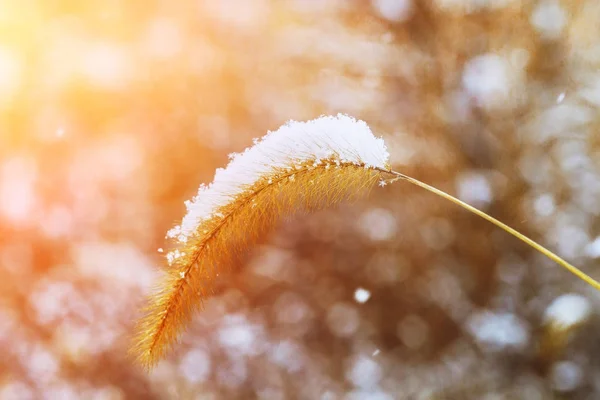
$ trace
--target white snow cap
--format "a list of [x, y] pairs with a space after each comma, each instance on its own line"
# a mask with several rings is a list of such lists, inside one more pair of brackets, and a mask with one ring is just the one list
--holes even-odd
[[307, 122], [290, 121], [274, 132], [270, 132], [243, 153], [230, 155], [231, 160], [226, 169], [217, 169], [213, 183], [207, 186], [203, 185], [199, 188], [198, 194], [192, 201], [186, 202], [188, 212], [180, 225], [169, 231], [168, 236], [177, 238], [181, 242], [186, 242], [200, 223], [214, 216], [218, 208], [227, 204], [237, 195], [256, 182], [276, 169], [290, 169], [310, 161], [319, 164], [323, 161], [332, 158], [337, 162], [345, 164], [353, 164], [370, 168], [385, 168], [390, 157], [383, 140], [374, 136], [366, 123], [345, 115], [339, 114], [335, 116], [323, 116]]

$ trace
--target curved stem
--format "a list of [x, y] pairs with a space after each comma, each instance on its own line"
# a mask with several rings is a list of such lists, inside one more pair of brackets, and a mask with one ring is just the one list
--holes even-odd
[[381, 169], [380, 171], [394, 175], [396, 177], [391, 181], [404, 180], [429, 191], [473, 213], [497, 226], [530, 246], [572, 273], [596, 289], [600, 291], [600, 283], [579, 269], [543, 246], [512, 228], [480, 210], [443, 191], [411, 177], [395, 171]]

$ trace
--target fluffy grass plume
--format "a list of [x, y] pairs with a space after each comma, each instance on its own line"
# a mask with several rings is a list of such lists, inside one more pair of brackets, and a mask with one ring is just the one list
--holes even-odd
[[389, 170], [389, 156], [382, 139], [374, 137], [366, 123], [343, 115], [335, 117], [323, 117], [307, 122], [290, 122], [274, 132], [270, 132], [243, 153], [234, 155], [226, 168], [217, 170], [213, 182], [207, 186], [201, 186], [196, 197], [186, 204], [188, 211], [181, 224], [167, 234], [178, 242], [177, 249], [167, 254], [168, 264], [166, 274], [152, 298], [145, 316], [138, 325], [137, 343], [133, 352], [147, 369], [160, 360], [201, 303], [202, 299], [210, 295], [217, 276], [236, 265], [241, 254], [260, 239], [280, 218], [300, 210], [308, 211], [327, 207], [363, 192], [381, 180], [383, 171]]
[[452, 202], [492, 223], [536, 249], [599, 290], [600, 284], [578, 269], [537, 243], [485, 213], [446, 193], [413, 178], [390, 169], [388, 152], [382, 139], [375, 137], [365, 123], [344, 115], [334, 117], [326, 116], [307, 122], [290, 122], [274, 132], [270, 132], [243, 153], [234, 155], [226, 168], [217, 170], [213, 182], [207, 186], [201, 186], [196, 197], [186, 204], [188, 212], [181, 224], [169, 231], [168, 236], [177, 242], [176, 249], [167, 254], [168, 264], [165, 275], [151, 299], [145, 315], [138, 323], [136, 341], [132, 351], [142, 365], [149, 369], [163, 358], [204, 298], [211, 294], [217, 277], [239, 263], [240, 257], [283, 217], [301, 210], [309, 211], [330, 206], [350, 197], [356, 196], [378, 183], [390, 183], [397, 180], [405, 180]]

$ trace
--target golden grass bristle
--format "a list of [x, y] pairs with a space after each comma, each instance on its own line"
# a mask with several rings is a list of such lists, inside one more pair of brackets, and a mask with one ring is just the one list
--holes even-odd
[[136, 344], [131, 351], [142, 365], [148, 369], [155, 365], [175, 342], [183, 328], [190, 320], [194, 311], [200, 307], [203, 299], [211, 294], [215, 280], [219, 274], [235, 267], [244, 253], [267, 233], [281, 218], [299, 211], [311, 211], [331, 206], [343, 200], [357, 196], [374, 186], [381, 178], [381, 171], [350, 163], [337, 165], [333, 159], [315, 165], [315, 160], [308, 161], [304, 164], [288, 170], [275, 170], [242, 192], [231, 202], [220, 208], [214, 217], [201, 223], [196, 232], [179, 250], [183, 255], [175, 260], [167, 269], [166, 273], [137, 327]]

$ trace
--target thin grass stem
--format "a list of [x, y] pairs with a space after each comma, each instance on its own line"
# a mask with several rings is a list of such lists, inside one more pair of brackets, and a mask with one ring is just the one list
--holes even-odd
[[390, 170], [387, 171], [382, 169], [381, 171], [394, 175], [396, 177], [391, 181], [403, 180], [427, 190], [473, 213], [497, 226], [530, 246], [593, 287], [600, 291], [600, 283], [596, 280], [543, 246], [521, 233], [484, 212], [468, 204], [445, 192], [416, 179], [398, 172]]

